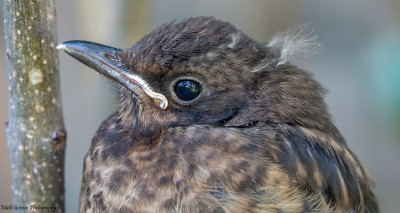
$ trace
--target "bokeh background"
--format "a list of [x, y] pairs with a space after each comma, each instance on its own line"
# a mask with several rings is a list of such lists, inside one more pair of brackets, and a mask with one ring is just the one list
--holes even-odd
[[[63, 41], [77, 39], [88, 40], [123, 48], [128, 47], [160, 24], [193, 16], [213, 16], [230, 22], [255, 39], [261, 42], [267, 42], [276, 33], [309, 21], [315, 26], [324, 51], [301, 65], [314, 74], [316, 79], [330, 91], [326, 97], [334, 121], [346, 139], [349, 146], [366, 166], [376, 179], [375, 191], [378, 198], [382, 212], [398, 212], [400, 208], [400, 16], [400, 0], [342, 0], [330, 1], [254, 0], [250, 1], [234, 0], [201, 0], [196, 1], [176, 0], [114, 0], [71, 0], [67, 1], [57, 0], [58, 40]], [[101, 122], [119, 106], [111, 85], [92, 71], [60, 51], [61, 82], [62, 98], [65, 123], [68, 133], [66, 156], [66, 212], [77, 212], [83, 158], [89, 146], [91, 139]], [[10, 160], [6, 140], [4, 123], [8, 120], [8, 103], [4, 40], [0, 44], [0, 83], [0, 204], [12, 204]]]

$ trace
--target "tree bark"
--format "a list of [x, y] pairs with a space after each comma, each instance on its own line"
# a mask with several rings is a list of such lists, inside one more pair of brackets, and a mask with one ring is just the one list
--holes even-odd
[[13, 210], [44, 211], [46, 207], [52, 212], [64, 212], [64, 159], [66, 135], [64, 128], [61, 103], [58, 58], [58, 54], [55, 48], [57, 44], [55, 2], [54, 0], [43, 1], [37, 0], [4, 0], [3, 4], [7, 62], [7, 68], [9, 87], [9, 120], [7, 128], [7, 141], [11, 157], [13, 180], [12, 188], [14, 193]]

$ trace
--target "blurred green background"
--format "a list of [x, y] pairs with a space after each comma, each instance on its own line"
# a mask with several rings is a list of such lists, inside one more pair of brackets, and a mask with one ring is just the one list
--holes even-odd
[[[267, 42], [276, 33], [297, 25], [310, 22], [315, 26], [323, 47], [323, 52], [315, 56], [301, 66], [315, 74], [315, 78], [330, 91], [326, 97], [334, 122], [347, 140], [349, 146], [366, 166], [376, 179], [375, 190], [382, 212], [399, 212], [400, 206], [400, 14], [400, 0], [340, 0], [336, 1], [276, 0], [202, 0], [196, 1], [174, 0], [155, 0], [139, 1], [117, 0], [113, 1], [101, 0], [73, 0], [65, 1], [57, 0], [58, 38], [59, 42], [76, 39], [87, 40], [122, 48], [128, 47], [160, 24], [193, 16], [212, 16], [230, 22], [255, 39], [261, 42]], [[68, 133], [66, 160], [66, 212], [77, 212], [83, 159], [87, 151], [92, 137], [102, 121], [115, 110], [118, 104], [113, 90], [109, 83], [84, 66], [60, 51], [61, 84], [65, 123]], [[8, 115], [7, 78], [6, 74], [4, 40], [0, 40], [0, 52], [4, 54], [0, 59], [0, 164], [0, 204], [4, 205], [12, 203], [10, 162], [5, 133], [5, 124]]]

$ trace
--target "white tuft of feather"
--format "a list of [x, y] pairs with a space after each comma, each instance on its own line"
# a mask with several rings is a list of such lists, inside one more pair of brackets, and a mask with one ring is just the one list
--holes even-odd
[[240, 40], [240, 36], [241, 36], [239, 32], [235, 32], [237, 33], [234, 33], [230, 35], [232, 40], [233, 41], [229, 44], [228, 45], [229, 48], [233, 49], [239, 41]]
[[310, 56], [319, 52], [321, 48], [321, 45], [318, 41], [318, 37], [315, 33], [313, 28], [310, 27], [310, 24], [304, 24], [299, 26], [282, 33], [275, 35], [267, 45], [271, 50], [279, 56], [279, 60], [277, 66], [287, 63], [295, 63], [306, 59]]

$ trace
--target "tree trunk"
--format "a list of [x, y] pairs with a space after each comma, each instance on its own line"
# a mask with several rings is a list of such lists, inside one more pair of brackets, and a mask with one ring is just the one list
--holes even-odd
[[64, 212], [64, 158], [66, 134], [63, 123], [60, 90], [58, 59], [58, 54], [55, 48], [57, 44], [55, 2], [54, 0], [43, 1], [37, 0], [3, 0], [7, 62], [7, 68], [9, 87], [9, 120], [7, 130], [7, 140], [10, 152], [12, 165], [14, 202], [12, 206], [12, 210], [41, 211], [46, 211], [46, 207], [52, 212]]

